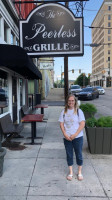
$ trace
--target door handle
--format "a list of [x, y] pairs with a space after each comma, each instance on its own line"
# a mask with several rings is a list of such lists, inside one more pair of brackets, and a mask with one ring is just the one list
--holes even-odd
[[13, 94], [13, 104], [15, 101], [15, 96]]

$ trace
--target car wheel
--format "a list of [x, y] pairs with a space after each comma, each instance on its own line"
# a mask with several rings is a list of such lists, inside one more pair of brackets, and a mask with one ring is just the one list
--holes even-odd
[[98, 93], [97, 98], [99, 98], [99, 94]]
[[92, 95], [91, 100], [95, 99], [94, 98], [94, 95]]

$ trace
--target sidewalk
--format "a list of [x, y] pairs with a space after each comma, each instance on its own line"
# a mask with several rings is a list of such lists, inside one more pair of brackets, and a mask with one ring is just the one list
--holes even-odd
[[[37, 123], [37, 136], [43, 136], [43, 139], [35, 139], [35, 142], [42, 142], [42, 145], [26, 145], [26, 149], [19, 151], [15, 151], [7, 150], [4, 162], [4, 171], [2, 177], [0, 177], [0, 200], [112, 200], [112, 155], [93, 155], [89, 153], [87, 145], [86, 136], [84, 132], [84, 141], [83, 154], [84, 160], [83, 171], [84, 181], [78, 181], [76, 176], [77, 172], [77, 167], [74, 162], [74, 176], [71, 182], [66, 180], [66, 176], [68, 172], [62, 134], [59, 125], [58, 120], [60, 113], [63, 108], [62, 106], [49, 106], [45, 111], [45, 115], [48, 119], [47, 123]], [[22, 143], [32, 141], [26, 138], [31, 134], [30, 124], [26, 123], [23, 130], [22, 134], [25, 138], [19, 139], [14, 139], [14, 141], [21, 141]], [[41, 112], [38, 108], [37, 113]]]
[[41, 102], [47, 104], [49, 105], [52, 106], [64, 106], [65, 105], [64, 94], [64, 88], [52, 88], [49, 93], [49, 94], [46, 98], [46, 99]]

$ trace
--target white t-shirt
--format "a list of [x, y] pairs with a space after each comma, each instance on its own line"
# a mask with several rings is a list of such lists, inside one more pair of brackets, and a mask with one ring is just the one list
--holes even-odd
[[[82, 121], [85, 121], [85, 118], [83, 113], [81, 109], [78, 109], [78, 115], [74, 113], [74, 109], [70, 110], [69, 108], [67, 112], [67, 113], [64, 114], [64, 109], [61, 113], [58, 121], [60, 122], [64, 122], [64, 127], [67, 135], [70, 136], [74, 134], [75, 134], [75, 133], [79, 127], [79, 123]], [[76, 138], [83, 136], [83, 129], [77, 136]]]

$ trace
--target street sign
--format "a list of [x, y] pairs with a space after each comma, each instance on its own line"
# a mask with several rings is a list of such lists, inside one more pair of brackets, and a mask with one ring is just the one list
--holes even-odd
[[52, 62], [40, 62], [40, 69], [44, 70], [42, 69], [49, 70], [53, 70], [54, 69], [53, 64]]

